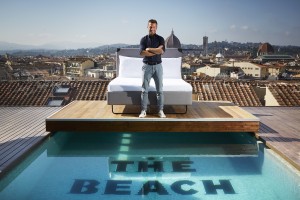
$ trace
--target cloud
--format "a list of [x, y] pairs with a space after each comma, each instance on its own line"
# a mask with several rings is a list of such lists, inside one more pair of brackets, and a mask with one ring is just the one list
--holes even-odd
[[290, 36], [291, 33], [288, 31], [286, 31], [285, 34], [286, 36]]
[[242, 28], [240, 29], [244, 30], [248, 30], [250, 28], [246, 25], [240, 27]]
[[236, 25], [234, 24], [230, 26], [231, 31], [232, 30], [235, 30], [236, 29]]

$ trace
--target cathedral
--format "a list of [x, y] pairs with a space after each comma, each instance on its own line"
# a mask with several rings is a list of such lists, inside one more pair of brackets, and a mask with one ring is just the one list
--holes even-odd
[[166, 48], [181, 48], [181, 44], [179, 39], [174, 35], [174, 32], [173, 29], [170, 36], [166, 38], [165, 42]]

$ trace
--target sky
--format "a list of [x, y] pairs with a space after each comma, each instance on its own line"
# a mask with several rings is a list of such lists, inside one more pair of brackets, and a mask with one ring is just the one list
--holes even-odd
[[191, 44], [202, 45], [204, 35], [208, 36], [209, 42], [217, 41], [252, 42], [268, 42], [273, 45], [293, 45], [300, 46], [300, 0], [149, 0], [51, 0], [0, 0], [0, 41], [13, 43], [35, 45], [69, 42], [87, 44], [99, 44], [103, 45], [119, 43], [132, 44], [139, 44], [141, 37], [147, 34], [147, 21], [152, 18], [158, 21], [157, 33], [167, 39], [173, 29], [175, 34], [183, 44]]

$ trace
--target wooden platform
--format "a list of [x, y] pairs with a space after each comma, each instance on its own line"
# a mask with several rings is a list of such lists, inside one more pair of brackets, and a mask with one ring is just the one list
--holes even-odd
[[[111, 106], [107, 105], [105, 101], [74, 101], [66, 106], [58, 112], [46, 119], [46, 130], [51, 132], [62, 131], [83, 131], [118, 132], [258, 132], [259, 126], [259, 119], [250, 113], [235, 105], [229, 102], [195, 102], [190, 106], [188, 106], [187, 114], [167, 114], [167, 118], [158, 118], [157, 114], [148, 114], [146, 118], [138, 118], [138, 114], [113, 114], [111, 110]], [[138, 113], [140, 108], [132, 106], [117, 106], [113, 109], [118, 112], [134, 112]], [[175, 106], [165, 106], [165, 112], [182, 112], [183, 107]], [[152, 113], [154, 113], [152, 108]]]
[[260, 126], [259, 131], [257, 134], [258, 138], [265, 142], [266, 146], [272, 149], [300, 171], [300, 107], [249, 107], [244, 109], [248, 111], [254, 115], [260, 118]]

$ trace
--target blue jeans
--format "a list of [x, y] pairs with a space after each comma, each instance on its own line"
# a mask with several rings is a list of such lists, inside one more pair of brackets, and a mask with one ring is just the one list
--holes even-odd
[[157, 103], [159, 110], [163, 110], [164, 97], [163, 94], [163, 71], [162, 64], [152, 65], [144, 64], [142, 68], [143, 75], [142, 76], [142, 85], [141, 102], [142, 110], [147, 110], [148, 98], [148, 93], [150, 81], [153, 76], [156, 88], [157, 102]]

